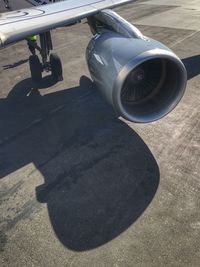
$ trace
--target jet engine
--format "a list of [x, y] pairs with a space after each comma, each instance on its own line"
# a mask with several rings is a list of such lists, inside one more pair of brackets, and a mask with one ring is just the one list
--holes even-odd
[[161, 43], [157, 41], [143, 36], [139, 30], [114, 12], [110, 10], [104, 10], [97, 15], [87, 19], [94, 36], [89, 43], [86, 52], [86, 58], [91, 76], [106, 99], [113, 107], [119, 116], [131, 121], [145, 123], [157, 120], [169, 113], [178, 103], [184, 94], [187, 78], [185, 67], [181, 61], [171, 50]]

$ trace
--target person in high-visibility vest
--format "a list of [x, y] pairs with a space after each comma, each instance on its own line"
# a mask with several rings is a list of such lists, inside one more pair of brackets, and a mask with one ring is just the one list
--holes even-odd
[[9, 0], [3, 0], [5, 5], [5, 8], [9, 9], [10, 8], [9, 4]]
[[36, 55], [36, 48], [41, 54], [41, 48], [38, 46], [37, 41], [37, 36], [35, 35], [33, 36], [31, 36], [26, 38], [28, 46], [29, 49], [32, 54], [32, 55]]

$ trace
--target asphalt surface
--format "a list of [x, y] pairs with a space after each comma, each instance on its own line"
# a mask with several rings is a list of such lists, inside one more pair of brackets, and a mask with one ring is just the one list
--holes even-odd
[[87, 25], [83, 23], [53, 31], [55, 51], [62, 57], [64, 72], [64, 81], [54, 85], [47, 75], [38, 87], [31, 82], [28, 61], [29, 53], [25, 42], [21, 42], [0, 51], [0, 267], [27, 266], [107, 266], [119, 267], [134, 266], [183, 266], [198, 267], [200, 260], [200, 127], [199, 119], [200, 115], [200, 1], [170, 0], [151, 0], [128, 5], [115, 9], [119, 14], [135, 25], [146, 35], [164, 42], [180, 56], [188, 70], [188, 83], [185, 95], [176, 109], [160, 121], [148, 124], [135, 124], [119, 119], [101, 97], [90, 79], [85, 60], [85, 50], [91, 35]]

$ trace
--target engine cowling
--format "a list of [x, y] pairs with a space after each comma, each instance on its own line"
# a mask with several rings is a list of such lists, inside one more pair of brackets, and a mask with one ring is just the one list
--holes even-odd
[[[96, 83], [101, 92], [106, 99], [113, 107], [117, 114], [131, 121], [145, 123], [157, 120], [169, 113], [178, 103], [184, 94], [187, 78], [185, 67], [181, 61], [171, 50], [161, 43], [155, 40], [143, 37], [138, 30], [134, 36], [125, 36], [130, 34], [130, 28], [128, 34], [121, 34], [121, 28], [120, 32], [114, 31], [109, 27], [106, 28], [96, 33], [90, 42], [87, 48], [86, 55], [88, 66], [91, 76]], [[121, 23], [125, 23], [126, 28], [131, 26], [117, 15], [117, 19], [122, 19]], [[111, 12], [113, 22], [113, 13], [115, 19], [115, 12]]]

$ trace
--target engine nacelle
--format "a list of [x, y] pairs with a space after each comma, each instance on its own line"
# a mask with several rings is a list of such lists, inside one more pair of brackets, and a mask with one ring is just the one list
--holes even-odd
[[86, 55], [88, 66], [91, 76], [104, 96], [118, 114], [126, 119], [131, 121], [144, 123], [154, 121], [160, 119], [172, 110], [178, 104], [184, 93], [187, 80], [187, 76], [185, 68], [181, 61], [169, 48], [157, 41], [144, 37], [137, 29], [115, 13], [111, 11], [107, 10], [97, 18], [98, 25], [101, 24], [99, 32], [95, 27], [96, 33], [90, 42], [87, 48]]

